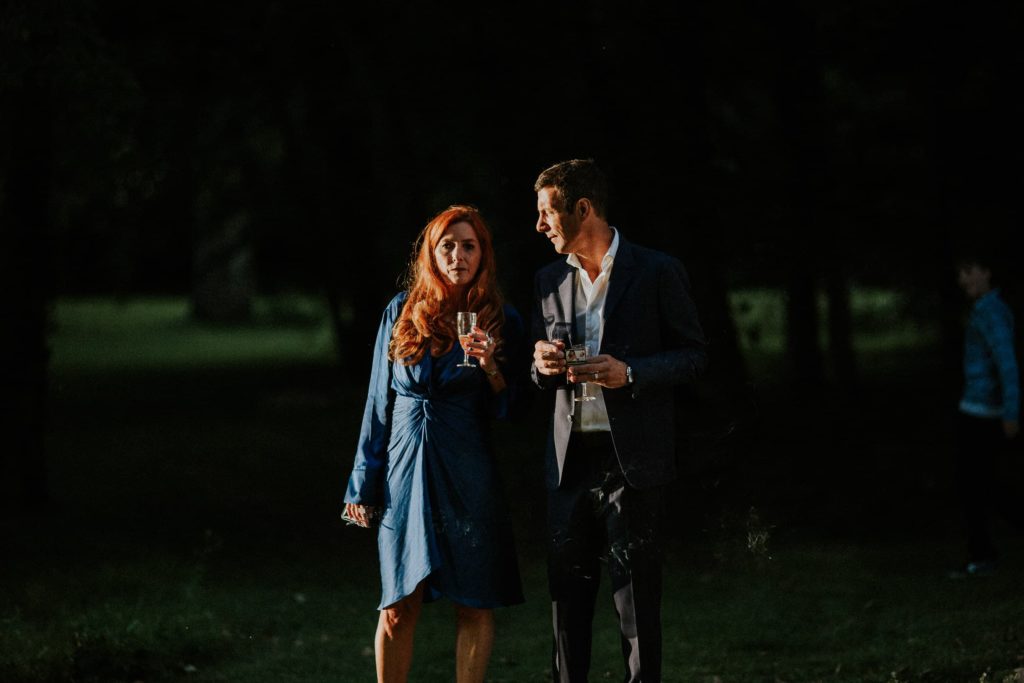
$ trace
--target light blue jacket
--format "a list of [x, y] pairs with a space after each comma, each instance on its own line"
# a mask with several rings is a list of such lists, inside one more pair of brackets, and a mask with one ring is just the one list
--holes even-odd
[[998, 289], [994, 289], [978, 299], [972, 307], [966, 331], [964, 354], [964, 367], [965, 385], [960, 407], [961, 412], [978, 417], [1001, 418], [1005, 420], [1018, 420], [1020, 412], [1020, 386], [1017, 361], [1014, 346], [1014, 321], [1013, 314], [1000, 296]]

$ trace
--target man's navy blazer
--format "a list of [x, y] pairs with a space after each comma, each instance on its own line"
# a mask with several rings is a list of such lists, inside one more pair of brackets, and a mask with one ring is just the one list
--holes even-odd
[[[639, 490], [670, 482], [675, 476], [674, 388], [696, 378], [706, 365], [705, 340], [690, 293], [688, 277], [681, 263], [672, 256], [626, 242], [620, 233], [604, 310], [604, 325], [600, 352], [624, 361], [633, 369], [634, 384], [615, 389], [602, 388], [615, 451], [628, 484]], [[552, 338], [554, 323], [572, 324], [575, 338], [575, 303], [577, 270], [563, 258], [539, 270], [535, 277], [534, 307], [531, 330], [534, 341]], [[544, 376], [532, 366], [533, 381], [541, 388], [555, 391], [554, 408], [548, 431], [546, 465], [548, 486], [553, 489], [561, 484], [572, 423], [573, 386], [567, 386], [566, 375]]]

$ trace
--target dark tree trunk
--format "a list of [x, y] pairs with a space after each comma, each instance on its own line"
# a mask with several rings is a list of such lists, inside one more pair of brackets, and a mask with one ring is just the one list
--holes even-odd
[[262, 215], [253, 205], [253, 195], [264, 195], [259, 184], [261, 170], [240, 136], [250, 121], [244, 105], [232, 100], [230, 91], [210, 95], [211, 99], [199, 121], [200, 129], [195, 138], [196, 158], [202, 160], [193, 170], [194, 223], [192, 233], [192, 315], [199, 320], [215, 323], [236, 323], [250, 320], [257, 289], [255, 235], [257, 218]]
[[819, 332], [820, 320], [818, 309], [815, 270], [812, 263], [798, 261], [792, 265], [787, 284], [786, 295], [786, 348], [789, 370], [794, 381], [799, 385], [805, 387], [814, 387], [822, 385], [824, 376], [822, 356], [819, 341]]
[[[256, 289], [254, 253], [250, 230], [250, 219], [245, 211], [239, 210], [227, 215], [210, 215], [208, 203], [201, 194], [193, 253], [193, 276], [192, 305], [193, 315], [198, 319], [211, 322], [238, 322], [250, 319]], [[218, 182], [215, 187], [205, 189], [206, 194], [223, 189]]]
[[29, 72], [18, 91], [4, 93], [4, 118], [0, 126], [0, 138], [5, 140], [6, 158], [0, 158], [0, 166], [3, 170], [0, 212], [0, 296], [4, 297], [4, 322], [0, 327], [0, 356], [3, 360], [0, 376], [3, 443], [0, 448], [5, 454], [0, 481], [10, 483], [14, 490], [0, 492], [5, 500], [17, 500], [23, 507], [34, 508], [48, 501], [47, 469], [44, 444], [49, 352], [47, 340], [48, 306], [52, 291], [52, 272], [48, 237], [51, 233], [51, 201], [52, 144], [51, 113], [47, 85], [39, 73]]
[[828, 332], [828, 351], [835, 380], [839, 387], [847, 392], [855, 391], [858, 384], [858, 374], [856, 358], [852, 342], [853, 326], [850, 293], [850, 284], [840, 259], [836, 258], [826, 270], [824, 276], [824, 287], [828, 304], [827, 328]]

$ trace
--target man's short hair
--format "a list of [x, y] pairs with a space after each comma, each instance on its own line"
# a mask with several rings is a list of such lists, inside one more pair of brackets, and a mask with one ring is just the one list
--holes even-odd
[[962, 245], [957, 251], [955, 258], [955, 265], [958, 270], [963, 270], [975, 265], [990, 272], [992, 286], [999, 286], [1003, 283], [1003, 279], [1010, 270], [1007, 265], [1007, 259], [1006, 254], [1012, 251], [1001, 249], [999, 245], [987, 242], [979, 244]]
[[597, 215], [604, 218], [606, 214], [608, 201], [608, 179], [592, 159], [574, 159], [555, 164], [542, 172], [535, 182], [534, 191], [537, 192], [546, 187], [554, 188], [560, 205], [554, 207], [563, 212], [572, 212], [579, 200], [585, 198], [589, 200]]
[[972, 266], [978, 266], [989, 271], [1001, 271], [1002, 259], [996, 247], [990, 244], [972, 244], [960, 246], [955, 255], [955, 263], [958, 268], [964, 268]]

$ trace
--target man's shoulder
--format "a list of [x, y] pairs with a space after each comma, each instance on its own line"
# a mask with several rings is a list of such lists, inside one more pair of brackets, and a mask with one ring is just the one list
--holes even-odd
[[637, 262], [645, 266], [663, 266], [678, 267], [682, 264], [676, 256], [660, 250], [644, 246], [631, 242], [623, 241], [620, 245], [619, 255], [624, 256]]
[[975, 307], [974, 312], [976, 316], [990, 322], [990, 324], [1007, 324], [1012, 325], [1014, 316], [1010, 307], [1002, 297], [998, 290], [994, 290], [989, 294], [979, 300]]

